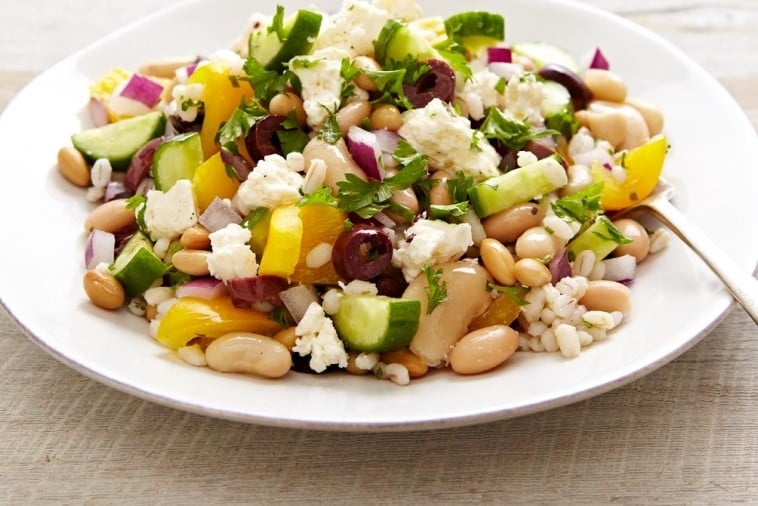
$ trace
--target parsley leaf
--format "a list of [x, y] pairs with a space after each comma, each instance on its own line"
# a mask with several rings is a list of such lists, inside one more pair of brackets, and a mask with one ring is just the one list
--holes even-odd
[[612, 241], [619, 245], [630, 244], [632, 241], [621, 233], [606, 216], [600, 216], [596, 221], [602, 221], [605, 226], [603, 227], [605, 233], [599, 229], [592, 230], [594, 234], [604, 240]]
[[342, 134], [336, 118], [336, 112], [328, 109], [327, 107], [322, 105], [329, 115], [327, 120], [325, 123], [323, 128], [319, 134], [319, 138], [330, 144], [335, 144], [342, 138]]
[[290, 317], [288, 312], [285, 308], [281, 307], [275, 307], [271, 312], [271, 319], [278, 324], [283, 328], [289, 328], [291, 325]]
[[463, 202], [446, 205], [430, 205], [428, 211], [428, 219], [439, 219], [448, 220], [456, 223], [460, 222], [460, 218], [465, 215], [468, 208], [468, 202]]
[[520, 306], [528, 305], [530, 303], [524, 298], [528, 292], [529, 288], [521, 285], [513, 286], [506, 286], [498, 285], [488, 281], [487, 286], [487, 290], [495, 290], [505, 295]]
[[286, 41], [287, 39], [285, 32], [283, 23], [284, 19], [284, 7], [281, 5], [277, 5], [276, 9], [276, 13], [272, 20], [271, 25], [267, 29], [267, 33], [276, 33], [277, 38], [280, 43]]
[[242, 66], [246, 75], [237, 78], [249, 82], [254, 92], [255, 97], [262, 102], [267, 102], [277, 94], [284, 91], [292, 75], [288, 70], [281, 74], [273, 70], [266, 70], [264, 66], [253, 56], [252, 51]]
[[418, 153], [405, 141], [400, 141], [394, 156], [403, 166], [394, 176], [379, 180], [372, 180], [365, 181], [355, 175], [349, 173], [345, 175], [345, 180], [337, 183], [338, 189], [338, 207], [342, 210], [348, 212], [354, 212], [366, 220], [390, 206], [389, 201], [396, 190], [404, 190], [423, 178], [427, 173], [427, 157]]
[[538, 139], [552, 135], [558, 134], [558, 132], [549, 129], [545, 130], [539, 130], [524, 122], [519, 121], [506, 115], [496, 107], [491, 107], [486, 117], [479, 130], [483, 133], [486, 138], [500, 141], [514, 151], [518, 151], [523, 149], [529, 141]]
[[144, 234], [149, 236], [149, 234], [144, 217], [147, 199], [145, 195], [136, 194], [126, 199], [126, 208], [135, 211], [136, 220], [139, 230]]
[[547, 128], [554, 130], [558, 132], [565, 137], [569, 139], [576, 133], [580, 125], [571, 108], [567, 107], [560, 111], [560, 112], [547, 117], [545, 121]]
[[442, 274], [443, 273], [442, 268], [435, 270], [428, 264], [423, 267], [423, 271], [426, 277], [428, 287], [426, 289], [428, 304], [426, 314], [431, 314], [436, 307], [448, 298], [446, 283], [441, 280]]
[[601, 204], [601, 195], [604, 184], [602, 181], [591, 185], [575, 194], [564, 197], [557, 200], [551, 204], [552, 209], [558, 217], [566, 219], [574, 220], [582, 224], [584, 224], [592, 220], [603, 211]]
[[468, 176], [462, 171], [457, 171], [455, 179], [448, 179], [446, 183], [447, 185], [448, 193], [455, 203], [464, 202], [468, 200], [468, 191], [475, 185], [473, 177]]
[[337, 199], [332, 194], [331, 188], [326, 187], [322, 187], [312, 193], [304, 196], [295, 204], [299, 207], [307, 205], [327, 205], [336, 207], [337, 203]]
[[299, 126], [295, 113], [293, 112], [283, 121], [280, 128], [276, 133], [281, 148], [284, 156], [292, 152], [302, 152], [305, 146], [310, 139], [306, 133]]
[[496, 84], [494, 88], [497, 93], [501, 95], [505, 93], [506, 84], [507, 84], [505, 77], [501, 77]]
[[462, 77], [464, 81], [472, 80], [473, 72], [469, 66], [465, 54], [465, 49], [461, 46], [455, 44], [444, 50], [439, 50], [440, 55], [446, 60], [457, 76]]
[[216, 139], [224, 150], [234, 154], [238, 152], [236, 144], [237, 139], [246, 136], [254, 124], [269, 113], [255, 100], [246, 104], [243, 99], [227, 121], [223, 123], [216, 135]]
[[240, 224], [240, 226], [246, 228], [252, 232], [258, 223], [265, 219], [270, 218], [270, 213], [268, 207], [258, 207], [248, 213], [248, 214]]

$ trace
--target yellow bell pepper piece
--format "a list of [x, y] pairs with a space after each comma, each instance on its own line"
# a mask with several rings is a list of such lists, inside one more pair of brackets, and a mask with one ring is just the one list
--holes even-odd
[[270, 335], [280, 330], [280, 326], [269, 318], [268, 314], [249, 309], [237, 308], [233, 305], [229, 297], [224, 296], [213, 299], [204, 299], [192, 297], [182, 297], [173, 305], [161, 320], [157, 332], [156, 339], [163, 345], [175, 350], [184, 346], [196, 336], [202, 336], [216, 338], [231, 332], [252, 332]]
[[340, 279], [331, 261], [317, 268], [311, 268], [307, 266], [306, 257], [314, 247], [322, 243], [333, 245], [344, 228], [346, 214], [331, 206], [314, 204], [300, 207], [299, 216], [303, 223], [303, 234], [298, 262], [290, 279], [295, 282], [313, 284], [336, 284]]
[[221, 124], [228, 120], [243, 98], [246, 102], [251, 98], [253, 93], [248, 82], [237, 80], [233, 82], [230, 78], [228, 65], [221, 62], [213, 62], [197, 68], [187, 81], [188, 84], [203, 84], [204, 88], [202, 100], [204, 104], [204, 118], [200, 133], [202, 142], [203, 153], [207, 159], [219, 151], [220, 147], [215, 141], [216, 134]]
[[661, 174], [668, 146], [667, 138], [660, 135], [654, 137], [646, 143], [618, 157], [617, 163], [622, 163], [626, 170], [626, 178], [624, 182], [619, 184], [609, 171], [597, 162], [591, 167], [591, 173], [595, 182], [604, 182], [601, 200], [602, 207], [606, 210], [620, 210], [634, 205], [648, 196], [656, 186]]
[[131, 76], [130, 72], [120, 67], [116, 67], [111, 70], [92, 84], [89, 88], [90, 94], [92, 97], [104, 102], [110, 97], [118, 86], [130, 78]]
[[299, 260], [301, 243], [303, 235], [303, 223], [299, 215], [299, 208], [293, 205], [276, 208], [272, 213], [269, 227], [268, 236], [258, 271], [259, 275], [268, 275], [277, 276], [287, 279], [292, 275]]
[[223, 198], [232, 198], [237, 191], [240, 185], [239, 181], [227, 175], [224, 164], [219, 153], [216, 153], [199, 166], [195, 171], [192, 183], [199, 210], [202, 213], [216, 197]]

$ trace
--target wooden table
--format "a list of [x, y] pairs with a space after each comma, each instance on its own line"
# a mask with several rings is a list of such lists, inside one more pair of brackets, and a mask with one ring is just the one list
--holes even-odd
[[[0, 503], [274, 503], [451, 503], [588, 503], [667, 504], [758, 502], [758, 330], [741, 309], [735, 309], [699, 344], [669, 365], [632, 384], [584, 402], [522, 418], [464, 428], [404, 434], [342, 434], [268, 428], [205, 418], [146, 402], [101, 385], [65, 367], [33, 345], [0, 309], [0, 336], [4, 345], [0, 366]], [[616, 12], [650, 28], [675, 43], [720, 80], [758, 126], [758, 3], [754, 0], [707, 1], [676, 0], [592, 0], [587, 2]], [[102, 2], [91, 0], [3, 0], [0, 4], [0, 108], [36, 74], [64, 56], [125, 23], [168, 3], [157, 0]]]

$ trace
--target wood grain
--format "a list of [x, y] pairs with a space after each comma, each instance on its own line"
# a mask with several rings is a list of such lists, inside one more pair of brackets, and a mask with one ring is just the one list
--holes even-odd
[[[758, 376], [758, 330], [742, 310], [736, 309], [696, 346], [669, 365], [625, 387], [567, 407], [507, 421], [443, 431], [400, 434], [341, 434], [268, 428], [211, 419], [170, 409], [114, 391], [61, 365], [27, 340], [5, 311], [0, 310], [0, 340], [4, 345], [0, 368], [0, 504], [75, 504], [298, 503], [306, 500], [312, 504], [469, 504], [492, 503], [535, 504], [717, 504], [758, 502]], [[588, 3], [617, 12], [671, 40], [718, 78], [758, 127], [758, 59], [758, 4], [753, 0], [712, 1], [666, 0], [594, 0]], [[117, 27], [164, 4], [158, 0], [115, 2], [36, 0], [2, 0], [0, 8], [0, 107], [37, 73], [75, 49]]]

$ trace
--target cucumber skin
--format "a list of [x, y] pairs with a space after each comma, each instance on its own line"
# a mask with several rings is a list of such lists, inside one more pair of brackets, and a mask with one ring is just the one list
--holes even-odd
[[439, 57], [438, 53], [425, 40], [420, 38], [410, 31], [406, 25], [399, 21], [394, 19], [390, 19], [384, 25], [374, 44], [376, 61], [383, 67], [391, 61], [403, 61], [409, 54], [419, 61], [426, 61], [429, 59]]
[[[142, 294], [157, 279], [167, 272], [166, 265], [152, 252], [152, 244], [142, 232], [138, 232], [130, 238], [109, 269], [112, 275], [122, 284], [127, 295], [132, 297]], [[124, 272], [128, 264], [136, 260], [141, 262], [143, 269], [139, 272], [141, 279], [136, 279]]]
[[[335, 327], [340, 337], [349, 349], [362, 352], [384, 352], [393, 351], [408, 346], [415, 335], [418, 328], [421, 315], [421, 302], [413, 299], [400, 299], [381, 296], [362, 295], [356, 296], [346, 296], [342, 298], [340, 309], [333, 317]], [[374, 303], [390, 307], [382, 307], [384, 323], [381, 336], [377, 336], [378, 330], [371, 320], [371, 315], [367, 314], [366, 305]], [[348, 305], [353, 306], [348, 311]], [[369, 332], [374, 335], [368, 336]]]
[[613, 230], [617, 234], [621, 235], [612, 222], [605, 216], [599, 216], [593, 224], [569, 243], [568, 248], [569, 259], [573, 260], [581, 251], [590, 250], [595, 254], [595, 263], [598, 263], [612, 252], [619, 245], [616, 241], [604, 238], [613, 235]]
[[[156, 189], [162, 191], [168, 191], [178, 179], [192, 180], [196, 169], [204, 160], [200, 135], [196, 132], [188, 132], [169, 139], [160, 144], [154, 154], [151, 172], [154, 179]], [[187, 165], [180, 167], [172, 166], [167, 168], [166, 163], [174, 163], [176, 160]], [[180, 159], [175, 157], [170, 160], [163, 158], [174, 154], [173, 151], [179, 155]]]
[[[109, 160], [113, 170], [124, 171], [128, 169], [131, 159], [142, 146], [151, 140], [162, 135], [166, 127], [166, 115], [161, 112], [152, 112], [145, 115], [127, 119], [96, 128], [85, 130], [71, 136], [71, 141], [75, 148], [81, 152], [87, 162], [91, 164], [101, 157]], [[93, 147], [92, 142], [89, 138], [95, 131], [104, 132], [112, 131], [129, 126], [123, 122], [143, 120], [149, 115], [156, 116], [156, 122], [149, 134], [146, 134], [143, 141], [135, 142], [135, 146], [125, 149], [118, 153], [113, 152], [111, 142], [107, 142], [105, 147]]]
[[500, 41], [504, 40], [505, 36], [505, 21], [503, 16], [485, 11], [474, 11], [460, 13], [447, 18], [444, 23], [447, 34], [450, 37], [458, 26], [458, 35], [463, 38], [475, 36], [480, 36], [494, 39]]

